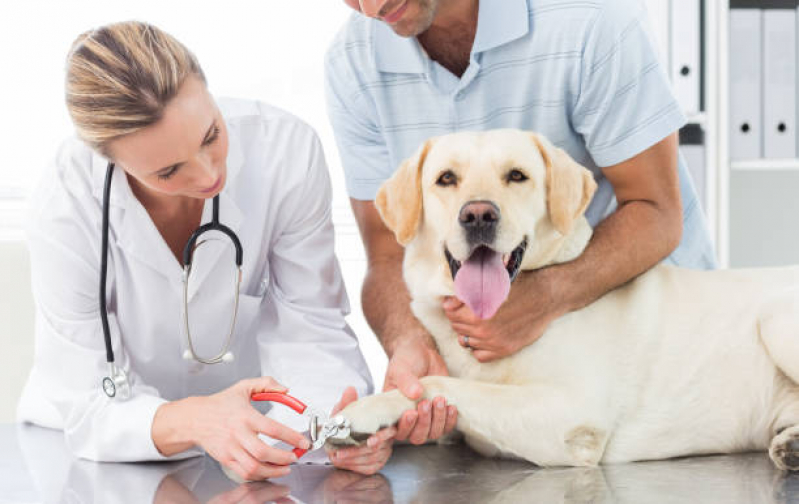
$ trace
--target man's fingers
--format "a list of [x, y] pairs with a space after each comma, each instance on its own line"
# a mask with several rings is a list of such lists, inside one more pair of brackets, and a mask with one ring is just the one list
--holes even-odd
[[413, 410], [405, 411], [402, 415], [397, 425], [397, 431], [394, 437], [396, 440], [403, 441], [407, 440], [415, 425], [419, 417], [418, 413], [415, 409]]
[[450, 404], [447, 408], [447, 412], [445, 425], [444, 430], [444, 434], [448, 434], [453, 431], [457, 424], [457, 419], [458, 415], [457, 408]]
[[442, 302], [442, 308], [446, 311], [453, 311], [459, 308], [465, 304], [454, 296], [445, 296]]
[[447, 411], [446, 400], [442, 397], [436, 397], [432, 403], [432, 420], [430, 429], [429, 438], [432, 440], [438, 439], [443, 435], [447, 418]]
[[401, 393], [409, 399], [414, 400], [418, 399], [422, 396], [423, 388], [418, 377], [414, 374], [406, 369], [402, 368], [394, 369], [392, 375], [394, 383]]
[[418, 404], [417, 409], [419, 415], [415, 426], [411, 432], [408, 440], [413, 444], [417, 445], [425, 443], [429, 439], [430, 429], [432, 421], [432, 414], [430, 401], [424, 400]]
[[310, 441], [304, 436], [298, 432], [280, 423], [265, 416], [253, 409], [252, 414], [249, 419], [249, 427], [256, 431], [265, 435], [271, 438], [283, 441], [295, 447], [306, 449], [310, 448]]
[[477, 360], [482, 363], [489, 362], [500, 357], [494, 351], [486, 350], [474, 350], [472, 353]]

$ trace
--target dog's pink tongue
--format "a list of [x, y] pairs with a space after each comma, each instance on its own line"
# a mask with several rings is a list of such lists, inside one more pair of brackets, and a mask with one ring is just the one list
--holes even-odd
[[500, 254], [482, 246], [473, 253], [471, 257], [462, 264], [455, 277], [455, 294], [462, 301], [478, 316], [482, 319], [488, 319], [493, 316], [507, 297], [510, 289], [510, 279]]

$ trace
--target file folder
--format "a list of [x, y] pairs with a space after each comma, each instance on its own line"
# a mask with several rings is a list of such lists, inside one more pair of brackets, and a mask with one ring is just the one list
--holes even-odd
[[797, 94], [796, 81], [796, 40], [797, 20], [796, 5], [793, 1], [793, 9], [781, 8], [767, 9], [763, 11], [763, 126], [763, 158], [796, 158], [796, 144], [797, 140], [796, 121]]
[[762, 40], [762, 10], [755, 8], [731, 8], [729, 16], [729, 70], [730, 80], [729, 84], [730, 100], [729, 114], [730, 120], [730, 160], [756, 159], [762, 157], [762, 101], [761, 70]]
[[701, 72], [700, 64], [702, 41], [701, 43], [700, 0], [671, 0], [670, 4], [671, 14], [670, 18], [671, 38], [670, 44], [671, 50], [670, 75], [675, 94], [685, 114], [690, 115], [700, 112]]
[[680, 152], [691, 176], [701, 208], [706, 212], [707, 206], [707, 178], [705, 166], [705, 132], [699, 124], [689, 123], [679, 130], [679, 134]]

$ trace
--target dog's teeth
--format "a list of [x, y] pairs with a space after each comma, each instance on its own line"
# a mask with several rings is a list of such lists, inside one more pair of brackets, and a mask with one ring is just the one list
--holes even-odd
[[504, 254], [503, 257], [503, 262], [505, 266], [507, 266], [509, 262], [511, 255], [512, 254]]

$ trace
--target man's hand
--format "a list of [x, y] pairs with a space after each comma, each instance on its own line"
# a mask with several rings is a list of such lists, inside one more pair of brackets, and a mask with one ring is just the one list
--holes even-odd
[[[448, 375], [446, 365], [437, 350], [422, 342], [419, 338], [410, 337], [397, 344], [389, 362], [383, 390], [399, 389], [402, 394], [413, 400], [419, 399], [424, 391], [419, 378], [430, 375]], [[448, 406], [444, 397], [436, 397], [433, 401], [423, 400], [418, 403], [416, 409], [404, 412], [398, 423], [395, 439], [402, 441], [408, 440], [412, 444], [422, 444], [428, 441], [437, 439], [451, 432], [455, 427], [457, 420], [457, 411], [454, 405]]]
[[560, 297], [555, 295], [554, 288], [556, 284], [553, 280], [555, 275], [551, 268], [528, 272], [522, 272], [517, 278], [508, 298], [492, 319], [482, 320], [471, 311], [468, 306], [454, 296], [446, 297], [441, 304], [453, 328], [459, 335], [460, 345], [471, 347], [474, 357], [481, 362], [487, 362], [508, 356], [533, 343], [541, 336], [551, 322], [568, 311], [557, 302]]

